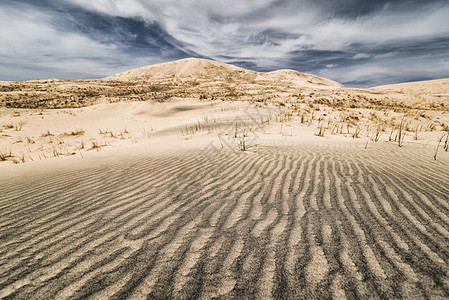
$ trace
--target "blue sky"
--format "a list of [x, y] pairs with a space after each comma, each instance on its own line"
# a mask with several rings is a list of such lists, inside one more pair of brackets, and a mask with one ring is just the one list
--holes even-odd
[[40, 78], [78, 79], [99, 78], [142, 66], [189, 57], [198, 57], [214, 59], [259, 71], [267, 71], [288, 68], [329, 78], [351, 87], [367, 87], [384, 84], [449, 77], [449, 0], [394, 0], [390, 1], [332, 0], [232, 0], [228, 1], [198, 0], [0, 0], [0, 80], [24, 80]]

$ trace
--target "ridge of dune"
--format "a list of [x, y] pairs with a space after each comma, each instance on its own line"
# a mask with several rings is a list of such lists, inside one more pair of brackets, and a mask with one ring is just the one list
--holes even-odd
[[441, 79], [429, 80], [401, 83], [386, 85], [376, 86], [371, 89], [378, 90], [384, 90], [409, 93], [422, 94], [449, 94], [449, 78], [445, 78]]
[[222, 79], [230, 79], [245, 82], [277, 81], [290, 82], [295, 85], [302, 86], [308, 86], [313, 85], [335, 87], [343, 87], [343, 85], [335, 81], [310, 74], [298, 72], [298, 71], [287, 69], [278, 70], [270, 72], [258, 72], [246, 69], [230, 64], [207, 59], [193, 58], [187, 58], [174, 61], [147, 66], [127, 71], [106, 77], [105, 80], [114, 80], [127, 81], [142, 80], [161, 79], [178, 78], [182, 79], [187, 78], [197, 78], [213, 80]]
[[232, 65], [216, 61], [206, 59], [194, 58], [187, 58], [164, 63], [151, 65], [119, 73], [105, 78], [105, 79], [116, 80], [142, 80], [168, 78], [183, 78], [192, 77], [213, 79], [222, 78], [232, 75], [236, 75], [238, 74], [253, 78], [256, 76], [256, 72], [248, 70]]
[[310, 84], [327, 86], [336, 87], [345, 87], [341, 83], [325, 78], [317, 76], [312, 74], [304, 73], [295, 70], [289, 69], [282, 69], [266, 73], [261, 73], [266, 77], [270, 78], [274, 80], [283, 81], [291, 81], [297, 85], [305, 85]]

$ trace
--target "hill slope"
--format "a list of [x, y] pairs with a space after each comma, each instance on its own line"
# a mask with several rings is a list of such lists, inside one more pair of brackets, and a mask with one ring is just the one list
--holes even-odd
[[177, 78], [192, 78], [215, 79], [225, 79], [230, 77], [250, 80], [255, 78], [257, 76], [257, 72], [251, 71], [232, 65], [211, 60], [194, 58], [187, 58], [180, 60], [147, 66], [127, 71], [107, 77], [104, 79], [119, 80], [147, 80], [154, 79]]
[[377, 86], [372, 89], [379, 90], [385, 90], [413, 94], [426, 94], [430, 95], [443, 94], [449, 95], [449, 77], [444, 79], [440, 79], [424, 81], [401, 83], [389, 85]]
[[290, 82], [297, 86], [306, 86], [313, 85], [333, 87], [344, 87], [343, 85], [335, 81], [325, 78], [310, 74], [304, 73], [289, 69], [284, 69], [266, 73], [259, 73], [260, 75], [273, 81], [282, 82]]
[[313, 75], [302, 73], [292, 70], [281, 70], [270, 72], [259, 72], [248, 70], [233, 65], [206, 59], [188, 58], [171, 62], [151, 65], [116, 74], [105, 78], [107, 80], [136, 81], [136, 80], [169, 79], [169, 78], [182, 79], [195, 78], [207, 80], [229, 80], [241, 82], [241, 83], [256, 82], [260, 83], [264, 81], [275, 82], [287, 82], [297, 86], [317, 86], [344, 87], [340, 83]]

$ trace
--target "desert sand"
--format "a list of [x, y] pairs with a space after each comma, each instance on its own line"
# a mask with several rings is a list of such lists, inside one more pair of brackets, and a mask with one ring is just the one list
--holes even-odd
[[289, 70], [261, 73], [206, 60], [189, 59], [133, 70], [108, 77], [102, 80], [3, 82], [1, 92], [4, 107], [0, 108], [0, 191], [0, 298], [21, 299], [187, 299], [326, 299], [384, 298], [441, 299], [449, 298], [449, 155], [448, 148], [449, 100], [444, 94], [445, 79], [439, 82], [400, 85], [363, 90], [347, 88], [333, 81]]
[[441, 79], [425, 81], [413, 82], [404, 83], [388, 85], [380, 86], [372, 88], [378, 90], [387, 90], [401, 92], [405, 92], [417, 94], [430, 95], [438, 95], [442, 97], [447, 97], [449, 94], [449, 79]]

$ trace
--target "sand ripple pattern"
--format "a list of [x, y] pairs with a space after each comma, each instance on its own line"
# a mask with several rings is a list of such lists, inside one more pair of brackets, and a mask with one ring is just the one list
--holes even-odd
[[363, 149], [352, 145], [332, 146], [315, 145], [289, 146], [264, 145], [245, 152], [233, 152], [225, 149], [205, 151], [189, 150], [180, 155], [155, 156], [150, 154], [126, 159], [105, 167], [89, 168], [75, 172], [67, 170], [52, 175], [2, 183], [0, 199], [0, 298], [11, 299], [213, 299], [288, 299], [449, 298], [449, 176], [447, 160], [434, 162], [416, 149], [401, 150], [390, 147]]

